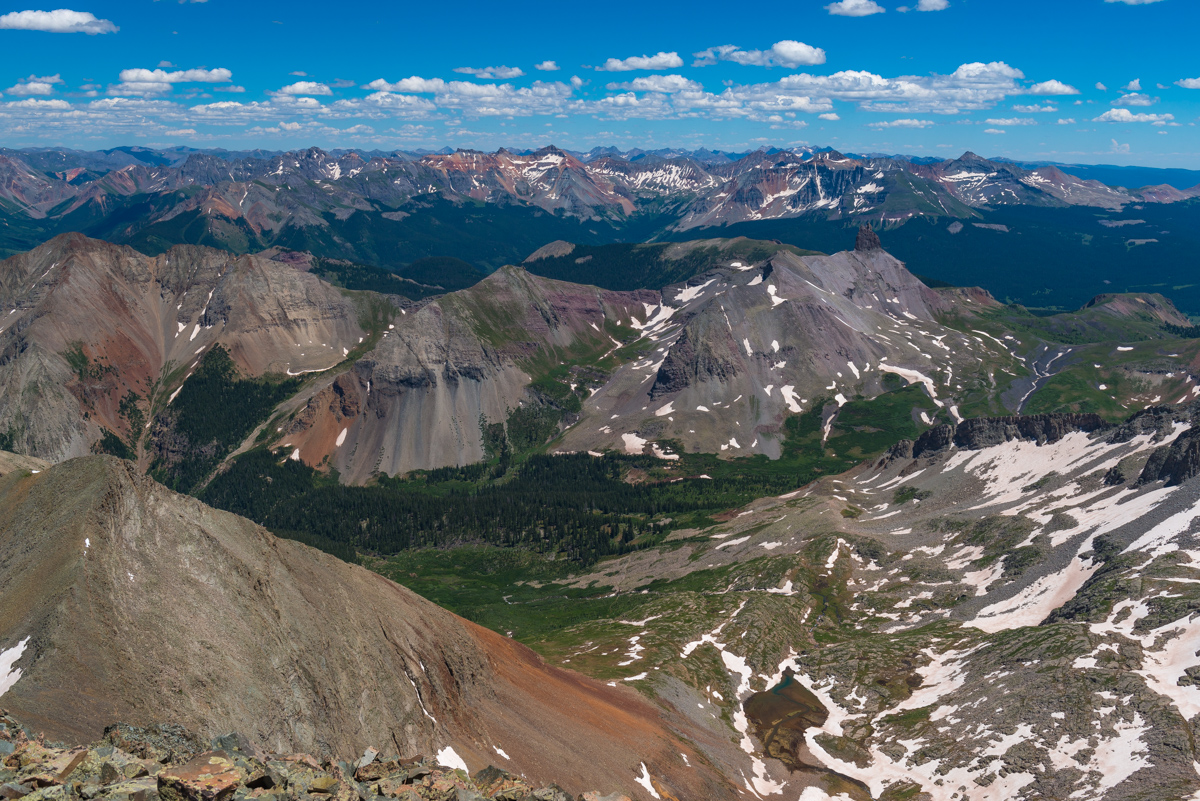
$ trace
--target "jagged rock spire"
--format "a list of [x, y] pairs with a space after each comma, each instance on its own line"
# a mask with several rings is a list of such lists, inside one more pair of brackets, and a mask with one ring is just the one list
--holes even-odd
[[882, 245], [878, 236], [868, 224], [860, 224], [856, 239], [855, 248], [855, 252], [865, 252], [873, 250], [882, 250]]

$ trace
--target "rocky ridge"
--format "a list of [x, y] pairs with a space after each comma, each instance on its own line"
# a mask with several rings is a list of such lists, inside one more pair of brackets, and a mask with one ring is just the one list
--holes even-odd
[[[472, 776], [451, 751], [433, 758], [386, 756], [371, 746], [355, 761], [320, 759], [305, 753], [275, 754], [258, 750], [239, 734], [226, 734], [207, 742], [179, 726], [164, 723], [143, 728], [117, 724], [107, 727], [101, 740], [88, 746], [70, 747], [48, 743], [0, 709], [0, 794], [9, 801], [65, 801], [69, 799], [98, 799], [116, 801], [245, 801], [250, 798], [283, 801], [326, 799], [330, 801], [368, 801], [373, 798], [392, 798], [404, 801], [576, 801], [576, 797], [553, 785], [537, 788], [519, 776], [489, 765]], [[625, 794], [584, 792], [577, 801], [631, 801]]]
[[16, 468], [0, 479], [0, 698], [10, 714], [55, 741], [92, 742], [114, 719], [142, 728], [170, 720], [207, 741], [231, 731], [241, 732], [254, 748], [276, 753], [310, 752], [322, 760], [356, 759], [371, 746], [402, 755], [435, 754], [476, 771], [496, 762], [535, 785], [556, 782], [574, 794], [598, 787], [644, 799], [646, 782], [677, 798], [732, 798], [737, 794], [728, 781], [742, 759], [716, 731], [692, 721], [670, 704], [656, 705], [632, 692], [547, 664], [522, 645], [453, 615], [376, 574], [294, 542], [278, 539], [249, 521], [175, 494], [113, 457], [84, 457], [39, 472]]
[[235, 364], [248, 376], [297, 375], [326, 369], [344, 359], [366, 336], [355, 301], [314, 276], [285, 263], [193, 246], [180, 246], [159, 257], [148, 257], [129, 248], [70, 234], [0, 263], [0, 304], [10, 309], [0, 326], [0, 429], [9, 432], [17, 449], [56, 461], [88, 453], [107, 430], [132, 441], [140, 436], [131, 423], [166, 407], [206, 353], [219, 344], [228, 350]]

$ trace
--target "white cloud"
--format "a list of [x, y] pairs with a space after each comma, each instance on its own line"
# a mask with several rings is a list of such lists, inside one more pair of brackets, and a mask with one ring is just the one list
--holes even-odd
[[1019, 126], [1036, 125], [1037, 123], [1033, 118], [990, 118], [986, 120], [986, 124], [997, 126]]
[[1130, 123], [1134, 122], [1165, 123], [1175, 119], [1172, 114], [1153, 114], [1141, 113], [1135, 114], [1126, 108], [1113, 108], [1093, 120], [1097, 122], [1107, 122]]
[[83, 33], [92, 35], [116, 32], [120, 29], [109, 20], [96, 18], [91, 12], [81, 12], [65, 9], [59, 9], [51, 11], [28, 10], [8, 13], [0, 16], [0, 29], [26, 30], [59, 33]]
[[999, 135], [1007, 132], [1001, 129], [990, 128], [983, 130], [985, 134]]
[[1126, 143], [1124, 144], [1118, 143], [1116, 139], [1111, 139], [1111, 152], [1116, 153], [1130, 153], [1130, 144]]
[[1130, 106], [1147, 107], [1153, 105], [1157, 100], [1143, 93], [1133, 92], [1122, 96], [1111, 102], [1115, 106]]
[[1080, 94], [1079, 90], [1069, 85], [1057, 80], [1050, 80], [1039, 83], [1036, 83], [1029, 88], [1028, 93], [1034, 95], [1075, 95]]
[[584, 85], [584, 81], [578, 76], [573, 75], [570, 80], [571, 85], [576, 89], [580, 88]]
[[1100, 91], [1104, 92], [1108, 91], [1106, 85], [1100, 82], [1095, 83], [1095, 88]]
[[313, 95], [328, 96], [332, 95], [332, 89], [327, 85], [323, 83], [308, 81], [300, 81], [281, 88], [278, 93], [282, 95], [296, 96], [301, 95]]
[[55, 84], [64, 83], [58, 73], [52, 76], [39, 77], [32, 75], [6, 90], [8, 94], [19, 96], [44, 96], [53, 94]]
[[677, 52], [660, 52], [653, 56], [635, 56], [623, 59], [609, 58], [603, 66], [595, 68], [599, 71], [607, 71], [614, 72], [638, 70], [661, 70], [678, 68], [683, 66], [683, 62]]
[[224, 83], [232, 80], [232, 74], [230, 70], [222, 68], [208, 70], [202, 69], [195, 69], [167, 72], [161, 69], [150, 70], [139, 68], [122, 70], [118, 77], [122, 82], [153, 83]]
[[740, 94], [753, 93], [760, 95], [800, 95], [824, 101], [835, 99], [857, 102], [863, 110], [896, 113], [957, 113], [961, 111], [989, 108], [1010, 95], [1024, 94], [1028, 91], [1016, 83], [1025, 76], [1022, 72], [1002, 62], [981, 63], [976, 62], [962, 65], [950, 75], [929, 75], [888, 78], [865, 71], [842, 71], [825, 76], [801, 73], [785, 76], [778, 83], [739, 88]]
[[480, 79], [495, 80], [505, 80], [523, 76], [525, 73], [520, 68], [516, 67], [499, 66], [497, 67], [474, 68], [464, 67], [455, 68], [453, 72], [472, 75]]
[[795, 40], [781, 40], [767, 50], [743, 50], [733, 45], [726, 45], [710, 48], [693, 54], [696, 59], [692, 66], [706, 66], [714, 64], [718, 61], [728, 61], [744, 65], [763, 66], [767, 67], [778, 66], [793, 68], [803, 65], [817, 65], [826, 63], [826, 53], [823, 49], [814, 47]]
[[939, 11], [947, 9], [950, 5], [948, 0], [920, 0], [917, 7], [917, 11]]
[[4, 107], [11, 108], [39, 109], [46, 110], [71, 110], [71, 105], [67, 101], [58, 99], [50, 100], [44, 100], [31, 98], [20, 101], [7, 102]]
[[554, 60], [547, 60], [535, 65], [535, 69], [542, 71], [556, 71], [560, 69]]
[[128, 95], [138, 95], [144, 97], [169, 93], [174, 83], [226, 83], [232, 80], [232, 72], [226, 68], [184, 70], [169, 72], [159, 69], [150, 70], [142, 68], [122, 70], [119, 74], [120, 84], [109, 87], [108, 94], [117, 96]]
[[1122, 91], [1130, 92], [1134, 92], [1141, 91], [1142, 88], [1140, 83], [1140, 79], [1134, 79], [1122, 88]]
[[824, 7], [832, 15], [856, 17], [867, 16], [885, 12], [885, 9], [872, 0], [840, 0]]
[[837, 113], [829, 112], [831, 113], [824, 113], [819, 115], [819, 119], [830, 121], [837, 121], [841, 119]]
[[703, 89], [699, 83], [690, 80], [680, 75], [675, 74], [671, 75], [656, 75], [641, 77], [625, 83], [610, 83], [605, 87], [609, 90], [646, 91], [652, 92], [673, 93], [684, 91], [699, 91]]
[[1043, 105], [1014, 105], [1012, 110], [1022, 113], [1058, 112], [1058, 108], [1048, 103]]
[[1076, 124], [1076, 120], [1073, 118], [1061, 118], [1057, 120], [1057, 125], [1069, 125]]
[[[334, 110], [344, 113], [352, 113], [362, 109], [385, 110], [413, 114], [427, 114], [439, 109], [459, 112], [473, 117], [494, 116], [524, 116], [564, 113], [574, 90], [571, 85], [563, 82], [536, 81], [529, 87], [516, 88], [509, 84], [485, 84], [462, 81], [445, 81], [414, 76], [394, 83], [379, 78], [363, 87], [376, 91], [363, 100], [342, 100], [333, 104]], [[434, 102], [408, 96], [408, 94], [434, 94]]]
[[1175, 82], [1179, 87], [1190, 89], [1200, 89], [1200, 78], [1193, 78], [1191, 79], [1182, 79]]
[[441, 79], [427, 79], [417, 76], [412, 76], [395, 83], [390, 83], [382, 79], [376, 79], [362, 88], [385, 92], [418, 93], [434, 93], [445, 90], [447, 83]]
[[917, 129], [929, 127], [935, 125], [934, 121], [914, 119], [896, 119], [898, 120], [877, 122], [869, 123], [870, 127], [879, 128], [900, 128]]
[[163, 134], [169, 136], [194, 136], [198, 132], [192, 128], [184, 128], [182, 129], [171, 129], [163, 131]]

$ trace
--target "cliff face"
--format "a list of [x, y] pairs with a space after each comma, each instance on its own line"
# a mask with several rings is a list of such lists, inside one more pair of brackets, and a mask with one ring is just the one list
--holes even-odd
[[513, 409], [530, 400], [526, 390], [533, 379], [569, 359], [600, 357], [618, 347], [608, 328], [644, 311], [646, 302], [658, 303], [658, 292], [614, 292], [537, 277], [510, 266], [495, 273], [473, 288], [442, 297], [416, 310], [400, 314], [376, 347], [328, 389], [315, 396], [281, 437], [281, 444], [299, 451], [299, 458], [315, 466], [327, 458], [349, 482], [361, 482], [377, 470], [392, 475], [416, 469], [475, 462], [484, 458], [480, 420], [503, 421]]
[[281, 263], [253, 257], [238, 257], [208, 248], [180, 246], [157, 258], [147, 257], [130, 249], [75, 235], [63, 235], [34, 250], [0, 263], [0, 304], [9, 309], [0, 326], [0, 429], [10, 433], [19, 450], [55, 461], [87, 453], [106, 429], [124, 437], [130, 433], [131, 417], [120, 404], [133, 392], [143, 413], [156, 401], [163, 405], [208, 349], [217, 344], [227, 347], [239, 368], [254, 377], [269, 372], [296, 374], [333, 366], [363, 337], [353, 302], [313, 276]]
[[527, 648], [462, 620], [379, 576], [293, 542], [279, 540], [250, 522], [171, 492], [137, 473], [127, 461], [87, 456], [34, 475], [20, 469], [0, 479], [0, 650], [17, 649], [13, 665], [19, 672], [2, 701], [15, 717], [56, 739], [94, 741], [115, 720], [137, 725], [175, 721], [207, 738], [237, 730], [260, 748], [281, 753], [302, 751], [354, 760], [370, 745], [403, 755], [432, 754], [451, 746], [474, 771], [496, 762], [541, 784], [556, 781], [574, 792], [600, 787], [633, 788], [642, 762], [661, 785], [680, 798], [733, 798], [737, 793], [711, 770], [695, 745], [707, 736], [669, 707], [660, 711], [634, 693], [546, 665]]

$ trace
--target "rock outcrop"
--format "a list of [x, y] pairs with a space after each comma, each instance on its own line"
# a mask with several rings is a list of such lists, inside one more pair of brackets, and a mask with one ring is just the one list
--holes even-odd
[[909, 446], [897, 445], [902, 450], [909, 447], [913, 458], [937, 454], [952, 446], [965, 450], [978, 450], [1018, 439], [1033, 441], [1039, 444], [1058, 441], [1068, 433], [1079, 431], [1090, 433], [1109, 427], [1102, 418], [1095, 414], [1041, 414], [1037, 415], [968, 419], [955, 426], [939, 425], [928, 430]]
[[1193, 427], [1181, 434], [1168, 446], [1157, 448], [1149, 457], [1138, 480], [1139, 486], [1158, 481], [1164, 481], [1167, 486], [1177, 486], [1200, 473], [1200, 431]]
[[0, 713], [0, 796], [8, 801], [61, 801], [78, 798], [111, 801], [226, 801], [265, 798], [269, 801], [395, 799], [402, 801], [574, 801], [574, 796], [554, 784], [538, 788], [523, 777], [491, 765], [471, 775], [451, 749], [433, 757], [384, 755], [372, 746], [354, 761], [320, 759], [307, 753], [276, 753], [261, 751], [239, 734], [222, 735], [207, 742], [177, 725], [156, 725], [148, 728], [114, 725], [107, 728], [102, 739], [88, 746], [70, 747], [48, 744], [9, 715]]
[[861, 224], [856, 235], [855, 252], [868, 252], [876, 250], [882, 250], [882, 244], [876, 232], [869, 225]]

